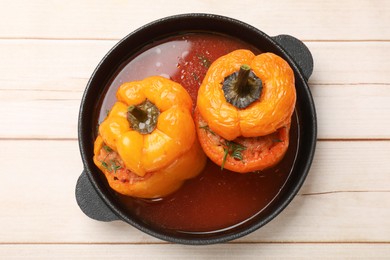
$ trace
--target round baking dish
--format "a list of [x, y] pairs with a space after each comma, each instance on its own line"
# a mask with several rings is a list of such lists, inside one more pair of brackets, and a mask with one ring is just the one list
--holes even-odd
[[[150, 235], [166, 241], [183, 244], [201, 245], [226, 242], [246, 235], [260, 228], [277, 216], [290, 203], [301, 187], [309, 171], [314, 156], [317, 134], [317, 127], [315, 107], [307, 81], [313, 70], [313, 58], [307, 47], [300, 41], [290, 35], [280, 35], [271, 37], [254, 27], [240, 21], [219, 15], [193, 13], [167, 17], [150, 23], [129, 34], [113, 47], [101, 61], [93, 73], [87, 85], [81, 102], [78, 125], [79, 145], [84, 168], [76, 185], [76, 200], [83, 212], [92, 219], [107, 221], [121, 220]], [[94, 133], [96, 129], [96, 111], [99, 107], [99, 100], [105, 95], [108, 82], [123, 64], [131, 57], [149, 44], [173, 35], [188, 32], [198, 32], [200, 31], [227, 35], [248, 43], [265, 52], [272, 52], [284, 58], [291, 66], [295, 75], [297, 97], [296, 110], [299, 120], [299, 136], [295, 161], [287, 181], [274, 200], [263, 211], [244, 223], [238, 225], [225, 231], [206, 233], [188, 233], [178, 232], [147, 224], [137, 217], [124, 210], [120, 202], [109, 191], [107, 186], [99, 175], [99, 171], [93, 162], [93, 151]]]

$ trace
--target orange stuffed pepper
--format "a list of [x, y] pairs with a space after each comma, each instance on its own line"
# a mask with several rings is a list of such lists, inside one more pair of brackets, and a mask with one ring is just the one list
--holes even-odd
[[237, 172], [244, 173], [262, 170], [274, 166], [283, 158], [289, 144], [289, 132], [292, 114], [295, 108], [296, 96], [294, 74], [287, 62], [277, 55], [270, 53], [264, 53], [256, 56], [249, 50], [236, 50], [216, 60], [210, 67], [203, 81], [198, 93], [197, 105], [195, 113], [195, 120], [200, 143], [207, 156], [222, 168]]
[[206, 162], [206, 158], [197, 140], [195, 126], [191, 115], [192, 101], [189, 95], [181, 85], [163, 77], [153, 76], [143, 80], [123, 84], [117, 91], [117, 101], [112, 108], [107, 117], [99, 126], [99, 134], [94, 145], [94, 163], [105, 175], [111, 188], [124, 195], [145, 198], [153, 198], [166, 196], [179, 188], [186, 179], [193, 178], [201, 172]]

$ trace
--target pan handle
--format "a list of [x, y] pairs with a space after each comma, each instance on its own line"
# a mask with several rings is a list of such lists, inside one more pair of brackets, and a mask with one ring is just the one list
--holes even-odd
[[112, 211], [100, 197], [92, 185], [84, 170], [78, 179], [75, 192], [76, 200], [81, 210], [89, 217], [96, 220], [108, 222], [109, 221], [119, 220], [118, 216], [113, 213]]
[[304, 76], [307, 81], [312, 73], [314, 64], [312, 55], [310, 51], [304, 43], [296, 38], [292, 36], [282, 34], [284, 35], [279, 35], [272, 37], [290, 56], [295, 62]]

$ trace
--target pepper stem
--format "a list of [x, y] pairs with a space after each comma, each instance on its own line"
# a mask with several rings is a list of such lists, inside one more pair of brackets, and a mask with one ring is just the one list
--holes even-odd
[[235, 92], [236, 90], [237, 95], [242, 96], [247, 95], [249, 91], [248, 92], [249, 88], [245, 87], [247, 86], [248, 79], [250, 72], [250, 66], [246, 64], [243, 64], [238, 72], [236, 84], [234, 86]]
[[128, 107], [127, 118], [130, 124], [130, 126], [133, 130], [137, 131], [142, 134], [148, 134], [152, 133], [157, 126], [158, 117], [160, 113], [159, 109], [152, 103], [148, 100], [145, 100], [144, 102], [138, 105], [133, 105]]
[[134, 105], [128, 107], [128, 113], [130, 114], [136, 119], [140, 122], [144, 122], [146, 121], [148, 117], [146, 112], [138, 107]]
[[249, 65], [243, 64], [238, 71], [231, 74], [224, 79], [222, 88], [226, 101], [230, 103], [234, 106], [240, 109], [246, 108], [252, 103], [259, 99], [262, 89], [262, 83], [261, 79], [256, 76]]

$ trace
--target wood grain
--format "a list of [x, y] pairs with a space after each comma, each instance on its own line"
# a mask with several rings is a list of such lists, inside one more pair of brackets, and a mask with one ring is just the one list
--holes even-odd
[[[317, 110], [318, 122], [318, 138], [323, 139], [390, 139], [390, 101], [390, 87], [381, 85], [366, 85], [320, 86], [314, 85], [311, 90]], [[62, 138], [73, 139], [77, 138], [77, 120], [82, 93], [62, 90], [56, 91], [44, 90], [40, 91], [22, 90], [0, 90], [0, 112], [0, 120], [4, 123], [0, 129], [0, 138], [38, 139], [51, 139]]]
[[[0, 138], [65, 138], [72, 139], [77, 138], [77, 118], [81, 98], [89, 77], [98, 63], [100, 58], [114, 45], [115, 41], [92, 41], [2, 40], [0, 44], [4, 62], [0, 64], [1, 77], [0, 84], [0, 119], [4, 124], [0, 131]], [[390, 61], [385, 57], [390, 56], [390, 43], [316, 43], [308, 42], [309, 47], [312, 51], [316, 62], [313, 75], [309, 82], [317, 109], [320, 139], [365, 139], [369, 138], [380, 139], [390, 139], [390, 105], [388, 101], [390, 97], [390, 74], [385, 72], [390, 65]], [[20, 115], [24, 115], [28, 111], [29, 115], [20, 120]], [[361, 52], [367, 53], [362, 57]], [[23, 127], [27, 123], [29, 127]]]
[[248, 0], [244, 3], [249, 8], [237, 8], [236, 1], [230, 0], [225, 0], [223, 4], [212, 1], [203, 0], [191, 1], [179, 1], [145, 0], [140, 3], [118, 0], [111, 2], [102, 0], [96, 1], [80, 1], [74, 0], [65, 2], [57, 0], [48, 2], [43, 0], [25, 1], [20, 0], [16, 1], [8, 1], [0, 11], [0, 38], [17, 38], [21, 39], [32, 38], [69, 39], [119, 39], [143, 25], [163, 17], [184, 13], [192, 13], [196, 12], [220, 14], [241, 20], [254, 26], [271, 35], [290, 34], [302, 39], [319, 40], [376, 40], [380, 39], [390, 40], [389, 16], [390, 10], [390, 4], [387, 0], [365, 1], [344, 0], [340, 1], [334, 0], [323, 2], [282, 0], [277, 2]]
[[[0, 90], [46, 90], [55, 91], [59, 90], [83, 92], [86, 84], [99, 62], [110, 49], [115, 45], [118, 41], [76, 40], [69, 41], [59, 40], [0, 40], [0, 54], [2, 58], [0, 65], [1, 76], [0, 81]], [[390, 75], [387, 70], [390, 66], [389, 55], [390, 57], [390, 42], [306, 42], [314, 58], [314, 70], [312, 76], [309, 80], [309, 85], [371, 85], [390, 85]]]
[[[390, 142], [368, 142], [319, 142], [312, 170], [299, 194], [281, 215], [261, 229], [237, 241], [254, 243], [261, 242], [382, 242], [390, 241], [390, 234], [386, 228], [390, 226], [390, 160]], [[0, 205], [5, 209], [0, 216], [2, 228], [0, 243], [154, 243], [162, 242], [145, 234], [122, 222], [105, 223], [92, 220], [85, 216], [78, 207], [74, 197], [75, 184], [83, 168], [76, 141], [24, 141], [4, 140], [0, 142], [2, 163], [3, 183], [8, 183], [0, 189]]]
[[31, 255], [40, 259], [105, 259], [109, 258], [122, 259], [139, 259], [204, 259], [309, 259], [325, 259], [345, 259], [346, 256], [355, 256], [362, 259], [387, 259], [390, 252], [390, 244], [367, 244], [363, 243], [355, 244], [302, 244], [298, 243], [290, 244], [272, 244], [267, 243], [251, 244], [234, 244], [230, 243], [225, 245], [216, 245], [200, 247], [187, 246], [167, 244], [113, 244], [103, 244], [59, 245], [55, 244], [33, 245], [0, 245], [0, 254], [8, 259], [10, 258], [31, 257]]
[[[245, 1], [246, 8], [237, 8], [237, 1], [182, 0], [162, 1], [87, 0], [83, 1], [2, 0], [0, 11], [0, 171], [2, 184], [0, 190], [0, 259], [36, 258], [41, 259], [97, 259], [102, 258], [129, 259], [217, 259], [221, 258], [240, 259], [317, 259], [387, 259], [390, 254], [390, 90], [390, 0], [299, 1]], [[120, 221], [105, 223], [91, 220], [80, 211], [75, 200], [75, 184], [83, 168], [77, 143], [77, 120], [80, 101], [89, 78], [103, 56], [124, 36], [147, 23], [166, 16], [191, 12], [213, 13], [232, 17], [250, 24], [270, 35], [290, 34], [304, 41], [314, 56], [314, 70], [309, 82], [318, 113], [318, 138], [317, 149], [310, 173], [299, 193], [288, 207], [270, 223], [250, 235], [226, 244], [200, 247], [194, 247], [169, 244], [151, 237]]]

